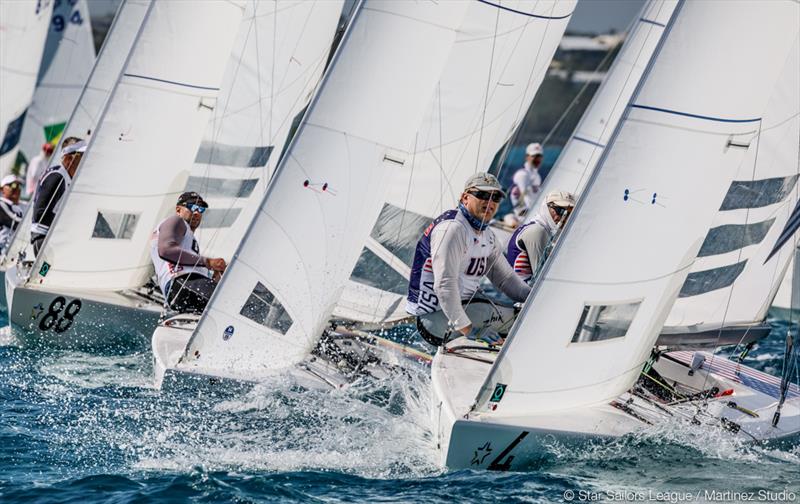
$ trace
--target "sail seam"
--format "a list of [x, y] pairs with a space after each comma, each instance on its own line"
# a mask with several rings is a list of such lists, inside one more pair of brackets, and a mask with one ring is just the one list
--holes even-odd
[[662, 23], [652, 20], [644, 18], [640, 18], [640, 21], [646, 23], [652, 24], [661, 27], [666, 27], [666, 25]]
[[124, 73], [123, 76], [128, 77], [137, 78], [145, 80], [149, 80], [159, 82], [170, 84], [182, 87], [206, 90], [213, 91], [219, 91], [220, 87], [214, 87], [202, 86], [191, 84], [174, 81], [152, 77], [134, 74]]
[[630, 107], [639, 109], [648, 110], [682, 116], [717, 122], [732, 123], [744, 123], [761, 121], [762, 117], [747, 119], [732, 119], [722, 118], [691, 113], [657, 107], [649, 106], [645, 105], [631, 104]]
[[529, 17], [540, 19], [553, 20], [559, 20], [569, 18], [572, 14], [572, 12], [566, 15], [562, 16], [547, 16], [528, 13], [507, 7], [491, 2], [487, 0], [478, 0], [478, 2], [486, 4], [497, 8], [503, 10], [511, 12]]

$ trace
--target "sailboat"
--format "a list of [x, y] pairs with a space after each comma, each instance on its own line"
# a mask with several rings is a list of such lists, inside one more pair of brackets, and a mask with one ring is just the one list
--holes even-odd
[[249, 382], [280, 373], [298, 373], [330, 385], [326, 376], [337, 368], [337, 362], [321, 363], [311, 355], [325, 329], [343, 286], [357, 260], [363, 243], [381, 210], [390, 173], [411, 162], [414, 135], [440, 77], [468, 7], [468, 2], [363, 1], [359, 4], [326, 73], [270, 183], [258, 210], [231, 262], [199, 321], [180, 316], [159, 326], [153, 336], [156, 386], [201, 376]]
[[[118, 9], [98, 58], [81, 90], [80, 95], [63, 131], [59, 135], [53, 159], [60, 159], [61, 140], [70, 136], [82, 138], [90, 137], [99, 121], [106, 104], [110, 97], [118, 76], [125, 62], [125, 56], [129, 53], [151, 0], [123, 1]], [[4, 287], [0, 296], [0, 305], [7, 310], [5, 282], [5, 272], [19, 261], [31, 261], [34, 253], [30, 245], [30, 230], [32, 222], [32, 206], [28, 205], [22, 220], [18, 225], [8, 248], [0, 260], [0, 275], [3, 279]]]
[[[97, 347], [117, 338], [126, 340], [139, 324], [157, 320], [161, 310], [140, 310], [143, 298], [118, 292], [143, 285], [150, 278], [150, 265], [146, 243], [153, 228], [174, 203], [174, 197], [182, 191], [191, 165], [217, 97], [224, 73], [243, 14], [244, 2], [208, 1], [197, 4], [156, 0], [144, 3], [133, 0], [129, 3], [145, 5], [146, 11], [122, 65], [102, 65], [104, 70], [119, 70], [117, 74], [101, 81], [115, 83], [90, 138], [86, 154], [38, 256], [32, 263], [22, 262], [6, 271], [6, 289], [11, 327], [20, 342]], [[102, 52], [98, 66], [107, 58], [120, 58], [120, 54]]]
[[399, 322], [409, 316], [405, 311], [408, 282], [416, 243], [424, 230], [436, 216], [456, 205], [465, 179], [476, 172], [485, 171], [520, 126], [545, 75], [574, 8], [575, 2], [536, 2], [522, 0], [513, 2], [472, 2], [422, 123], [417, 130], [411, 162], [392, 171], [386, 200], [334, 312], [336, 318], [365, 327]]
[[39, 153], [43, 142], [57, 144], [92, 69], [95, 62], [95, 50], [87, 2], [83, 0], [55, 2], [32, 103], [28, 111], [20, 142], [20, 149], [28, 161]]
[[[432, 365], [434, 435], [443, 465], [453, 468], [522, 469], [555, 441], [567, 444], [618, 437], [660, 422], [681, 421], [699, 423], [744, 440], [780, 439], [800, 432], [800, 390], [794, 385], [715, 355], [698, 353], [655, 355], [652, 350], [675, 302], [692, 282], [689, 274], [726, 198], [737, 191], [737, 178], [745, 163], [754, 161], [747, 151], [762, 148], [763, 114], [779, 85], [798, 43], [798, 3], [789, 1], [760, 4], [681, 1], [675, 8], [662, 37], [573, 214], [501, 351], [495, 352], [458, 339], [438, 351]], [[651, 386], [634, 387], [643, 372]], [[741, 61], [749, 61], [748, 73], [741, 73]]]
[[8, 174], [15, 160], [26, 115], [33, 96], [53, 7], [52, 0], [43, 0], [35, 2], [0, 2], [0, 79], [0, 174]]
[[[766, 266], [763, 260], [770, 251], [770, 245], [786, 222], [796, 200], [789, 189], [793, 186], [797, 146], [792, 131], [800, 120], [785, 111], [797, 111], [794, 97], [789, 91], [796, 82], [790, 82], [791, 73], [800, 69], [787, 67], [787, 76], [782, 79], [786, 90], [775, 98], [763, 117], [765, 125], [760, 138], [771, 146], [768, 151], [760, 150], [757, 158], [755, 148], [747, 152], [754, 160], [744, 164], [739, 179], [772, 180], [778, 189], [786, 182], [786, 188], [777, 191], [774, 200], [755, 209], [746, 206], [738, 208], [720, 208], [717, 224], [709, 231], [708, 240], [690, 274], [691, 282], [703, 275], [707, 278], [722, 273], [722, 269], [702, 273], [703, 269], [710, 270], [711, 256], [730, 262], [723, 254], [735, 252], [743, 268], [737, 275], [728, 277], [728, 283], [710, 284], [699, 290], [683, 292], [669, 316], [658, 342], [671, 347], [696, 348], [752, 342], [767, 335], [770, 328], [764, 321], [766, 310], [762, 300], [771, 299], [790, 255], [784, 254]], [[580, 195], [643, 72], [676, 2], [653, 1], [645, 5], [640, 16], [608, 74], [544, 184], [540, 197], [552, 190], [567, 190]], [[735, 287], [732, 306], [738, 307], [738, 312], [723, 309], [730, 292]], [[740, 191], [760, 190], [754, 182], [750, 188], [742, 181]], [[766, 216], [760, 224], [751, 222], [758, 211]], [[713, 241], [725, 241], [728, 245], [714, 246]], [[759, 242], [761, 247], [756, 254], [754, 245]], [[771, 235], [765, 235], [771, 225]]]

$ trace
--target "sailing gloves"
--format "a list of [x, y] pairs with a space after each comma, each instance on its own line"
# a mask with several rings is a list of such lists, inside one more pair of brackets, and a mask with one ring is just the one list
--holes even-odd
[[498, 332], [490, 327], [477, 328], [473, 326], [470, 332], [466, 336], [468, 339], [484, 343], [490, 346], [502, 344], [503, 338], [498, 333]]

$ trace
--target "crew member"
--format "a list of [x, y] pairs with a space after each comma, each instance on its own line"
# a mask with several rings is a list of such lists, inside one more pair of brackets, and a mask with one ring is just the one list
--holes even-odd
[[174, 214], [161, 222], [154, 231], [151, 238], [151, 255], [160, 287], [170, 308], [181, 313], [202, 313], [227, 265], [223, 258], [210, 258], [202, 256], [194, 232], [202, 222], [202, 216], [209, 206], [197, 192], [184, 192], [178, 199]]
[[446, 339], [462, 335], [491, 344], [501, 343], [500, 334], [508, 333], [515, 309], [476, 296], [482, 278], [486, 276], [501, 291], [515, 301], [523, 301], [531, 290], [513, 271], [504, 258], [497, 237], [488, 226], [505, 194], [496, 178], [492, 174], [478, 173], [467, 180], [457, 208], [446, 212], [435, 219], [424, 232], [416, 247], [407, 297], [407, 312], [416, 315], [421, 336], [434, 345], [442, 344]]

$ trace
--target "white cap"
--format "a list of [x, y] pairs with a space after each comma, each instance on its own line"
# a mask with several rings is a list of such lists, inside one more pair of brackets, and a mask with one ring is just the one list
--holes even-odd
[[87, 148], [87, 143], [83, 140], [79, 141], [71, 144], [63, 148], [61, 152], [62, 156], [78, 152], [81, 153], [85, 152]]
[[18, 177], [12, 174], [11, 174], [4, 176], [0, 182], [0, 187], [1, 187], [12, 184], [12, 183], [16, 182], [21, 184], [22, 180]]
[[555, 206], [564, 208], [571, 207], [575, 207], [575, 200], [574, 195], [566, 191], [555, 191], [548, 193], [546, 198], [546, 202], [549, 206], [551, 204]]
[[539, 155], [543, 155], [543, 149], [540, 143], [532, 143], [527, 146], [526, 151], [526, 155], [532, 156]]
[[500, 192], [504, 196], [506, 195], [501, 186], [497, 178], [492, 174], [483, 172], [479, 172], [468, 178], [464, 186], [464, 193], [471, 189], [475, 189], [487, 191], [495, 191]]

